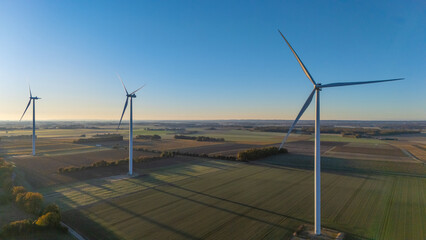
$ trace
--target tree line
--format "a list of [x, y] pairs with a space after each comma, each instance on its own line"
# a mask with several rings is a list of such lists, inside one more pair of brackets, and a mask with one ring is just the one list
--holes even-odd
[[223, 142], [226, 140], [223, 138], [216, 138], [204, 136], [195, 136], [179, 135], [175, 135], [174, 138], [177, 139], [193, 140], [198, 141], [215, 142]]
[[263, 148], [258, 148], [250, 149], [242, 151], [237, 154], [237, 160], [242, 161], [249, 161], [261, 159], [270, 156], [284, 153], [288, 153], [288, 150], [284, 148], [279, 149], [276, 147], [267, 147]]
[[137, 134], [136, 139], [151, 140], [161, 140], [161, 136], [160, 135], [156, 135], [156, 134], [154, 135], [138, 135]]
[[[406, 129], [388, 129], [366, 128], [354, 128], [332, 127], [328, 127], [324, 126], [326, 127], [321, 127], [321, 133], [338, 134], [342, 134], [342, 136], [349, 136], [351, 135], [361, 137], [384, 136], [402, 134], [411, 134], [420, 133], [420, 130]], [[270, 132], [276, 132], [285, 133], [289, 131], [289, 127], [279, 126], [265, 126], [261, 127], [255, 127], [254, 129], [255, 131]], [[311, 134], [315, 132], [315, 128], [312, 126], [304, 126], [295, 130], [300, 132], [305, 133]]]
[[79, 143], [77, 144], [88, 143], [102, 142], [109, 141], [121, 141], [123, 140], [123, 136], [119, 134], [97, 134], [90, 138], [81, 138], [77, 140], [74, 140], [73, 143]]
[[[108, 161], [102, 160], [95, 162], [90, 165], [82, 166], [74, 166], [64, 167], [58, 168], [58, 173], [67, 173], [96, 168], [101, 167], [117, 166], [120, 165], [128, 164], [129, 160], [129, 158], [124, 158], [126, 159], [122, 159], [113, 161]], [[156, 160], [161, 158], [163, 157], [145, 157], [141, 156], [141, 157], [132, 159], [134, 163], [137, 163], [146, 162]]]

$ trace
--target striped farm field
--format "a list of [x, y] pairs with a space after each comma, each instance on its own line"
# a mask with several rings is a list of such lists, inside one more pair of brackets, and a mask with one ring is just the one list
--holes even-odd
[[141, 147], [142, 148], [151, 150], [170, 151], [181, 151], [181, 149], [197, 147], [202, 147], [207, 146], [216, 145], [219, 143], [211, 142], [203, 142], [191, 140], [173, 139], [164, 139], [156, 141], [146, 140], [136, 139], [135, 138], [134, 143], [135, 148]]
[[401, 149], [401, 150], [406, 152], [414, 158], [414, 159], [425, 162], [426, 164], [426, 144], [419, 143], [399, 142], [392, 142], [391, 144]]
[[[66, 139], [38, 138], [36, 142], [37, 155], [57, 155], [77, 153], [95, 151], [100, 150], [94, 146], [83, 145], [79, 144], [73, 144], [71, 139]], [[2, 146], [0, 150], [0, 155], [7, 156], [30, 155], [32, 151], [32, 143], [31, 139], [22, 139], [18, 140], [2, 140]]]
[[[272, 144], [281, 142], [284, 135], [284, 133], [265, 132], [261, 132], [245, 130], [231, 129], [233, 130], [225, 129], [223, 130], [208, 130], [200, 131], [195, 134], [191, 134], [194, 136], [207, 136], [217, 138], [223, 138], [227, 141], [229, 141], [247, 144]], [[292, 136], [292, 140], [296, 138], [296, 136]]]
[[[313, 223], [313, 171], [305, 169], [277, 165], [273, 162], [285, 161], [285, 154], [281, 160], [275, 158], [254, 163], [243, 163], [214, 160], [205, 160], [197, 158], [195, 162], [171, 165], [155, 169], [145, 169], [138, 178], [104, 179], [97, 179], [44, 189], [43, 193], [49, 201], [57, 202], [64, 210], [64, 221], [89, 239], [289, 239], [296, 228], [302, 223]], [[347, 233], [347, 239], [426, 239], [426, 180], [425, 175], [412, 174], [368, 173], [361, 171], [332, 171], [324, 170], [322, 177], [322, 216], [323, 226], [339, 230]]]

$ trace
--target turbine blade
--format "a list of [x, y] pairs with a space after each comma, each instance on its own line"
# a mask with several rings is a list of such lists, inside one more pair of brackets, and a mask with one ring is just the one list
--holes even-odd
[[303, 70], [305, 74], [314, 85], [316, 86], [316, 82], [315, 82], [307, 69], [295, 51], [287, 40], [282, 33], [281, 33], [279, 29], [278, 31], [289, 47], [293, 53]]
[[328, 84], [320, 85], [321, 88], [334, 87], [343, 86], [356, 85], [367, 84], [383, 82], [395, 81], [402, 80], [405, 78], [399, 78], [395, 79], [381, 80], [370, 81], [354, 82], [350, 82], [332, 83]]
[[122, 84], [127, 95], [128, 95], [128, 92], [124, 84], [124, 83], [121, 78], [119, 74], [117, 72], [117, 76], [120, 80]]
[[32, 97], [32, 94], [31, 89], [29, 84], [29, 89], [30, 97]]
[[144, 84], [144, 85], [131, 93], [130, 95], [134, 94], [138, 91], [146, 86], [146, 84]]
[[26, 108], [24, 112], [19, 121], [21, 121], [27, 110], [31, 103], [31, 99], [30, 99]]
[[126, 100], [122, 114], [117, 128], [118, 130], [121, 124], [122, 120], [123, 117], [128, 104], [128, 97], [126, 97]]
[[297, 116], [295, 120], [289, 129], [288, 133], [287, 134], [283, 140], [279, 148], [280, 149], [282, 148], [288, 137], [291, 132], [296, 124], [310, 104], [312, 100], [316, 89], [313, 89], [313, 90], [307, 99], [301, 110]]

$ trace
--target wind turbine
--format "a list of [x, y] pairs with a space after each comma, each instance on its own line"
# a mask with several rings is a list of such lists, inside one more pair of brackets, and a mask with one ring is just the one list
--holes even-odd
[[129, 132], [129, 173], [128, 173], [130, 176], [133, 175], [133, 110], [132, 99], [136, 97], [135, 93], [144, 87], [145, 85], [132, 92], [129, 94], [120, 76], [117, 73], [117, 75], [121, 82], [123, 86], [126, 93], [126, 99], [123, 111], [117, 129], [120, 127], [124, 113], [125, 113], [129, 100], [130, 98], [130, 113]]
[[27, 110], [31, 103], [32, 100], [33, 102], [33, 126], [32, 143], [32, 155], [35, 156], [35, 135], [36, 137], [35, 132], [35, 100], [42, 99], [37, 97], [33, 97], [32, 94], [30, 86], [29, 85], [30, 99], [26, 108], [23, 114], [20, 119], [20, 121], [21, 121], [25, 114]]
[[315, 126], [315, 152], [314, 175], [314, 185], [315, 195], [314, 199], [315, 213], [315, 218], [314, 216], [315, 223], [314, 230], [316, 235], [321, 235], [321, 208], [320, 210], [321, 202], [320, 176], [321, 168], [320, 143], [320, 91], [324, 88], [344, 86], [366, 84], [402, 80], [405, 78], [401, 78], [384, 80], [364, 81], [360, 82], [347, 82], [331, 83], [322, 85], [321, 83], [316, 83], [311, 75], [297, 54], [282, 33], [278, 29], [278, 31], [287, 44], [290, 49], [296, 58], [299, 64], [302, 68], [305, 74], [314, 86], [314, 88], [308, 97], [306, 101], [289, 130], [287, 134], [284, 138], [280, 146], [280, 150], [282, 148], [292, 130], [298, 121], [310, 104], [312, 100], [315, 93], [316, 93]]

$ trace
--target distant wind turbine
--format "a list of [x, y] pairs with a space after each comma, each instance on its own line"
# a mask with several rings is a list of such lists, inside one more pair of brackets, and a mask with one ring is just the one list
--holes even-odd
[[280, 145], [280, 149], [282, 148], [288, 137], [290, 133], [298, 121], [310, 104], [312, 100], [315, 93], [316, 93], [315, 135], [315, 153], [314, 174], [315, 184], [314, 182], [315, 196], [314, 204], [315, 208], [315, 234], [320, 236], [321, 232], [321, 223], [320, 208], [321, 204], [320, 183], [321, 160], [320, 153], [320, 92], [323, 88], [344, 86], [366, 84], [403, 80], [404, 78], [391, 79], [387, 80], [364, 81], [360, 82], [343, 82], [326, 84], [316, 83], [311, 75], [295, 51], [287, 40], [282, 33], [278, 29], [278, 31], [296, 58], [298, 62], [302, 68], [305, 74], [314, 86], [314, 88], [291, 126], [287, 134]]
[[37, 97], [33, 97], [32, 94], [31, 89], [29, 86], [30, 98], [30, 99], [26, 108], [23, 114], [20, 119], [20, 121], [21, 121], [25, 114], [27, 110], [31, 103], [32, 100], [33, 102], [33, 126], [32, 143], [32, 155], [35, 156], [35, 137], [36, 139], [35, 130], [35, 100], [42, 99]]
[[123, 111], [119, 122], [118, 127], [119, 128], [121, 124], [123, 116], [125, 112], [130, 98], [130, 113], [129, 132], [129, 175], [133, 175], [133, 112], [132, 99], [136, 97], [135, 93], [144, 87], [145, 85], [132, 92], [129, 94], [120, 76], [117, 73], [117, 75], [121, 82], [123, 86], [126, 93], [126, 99]]

